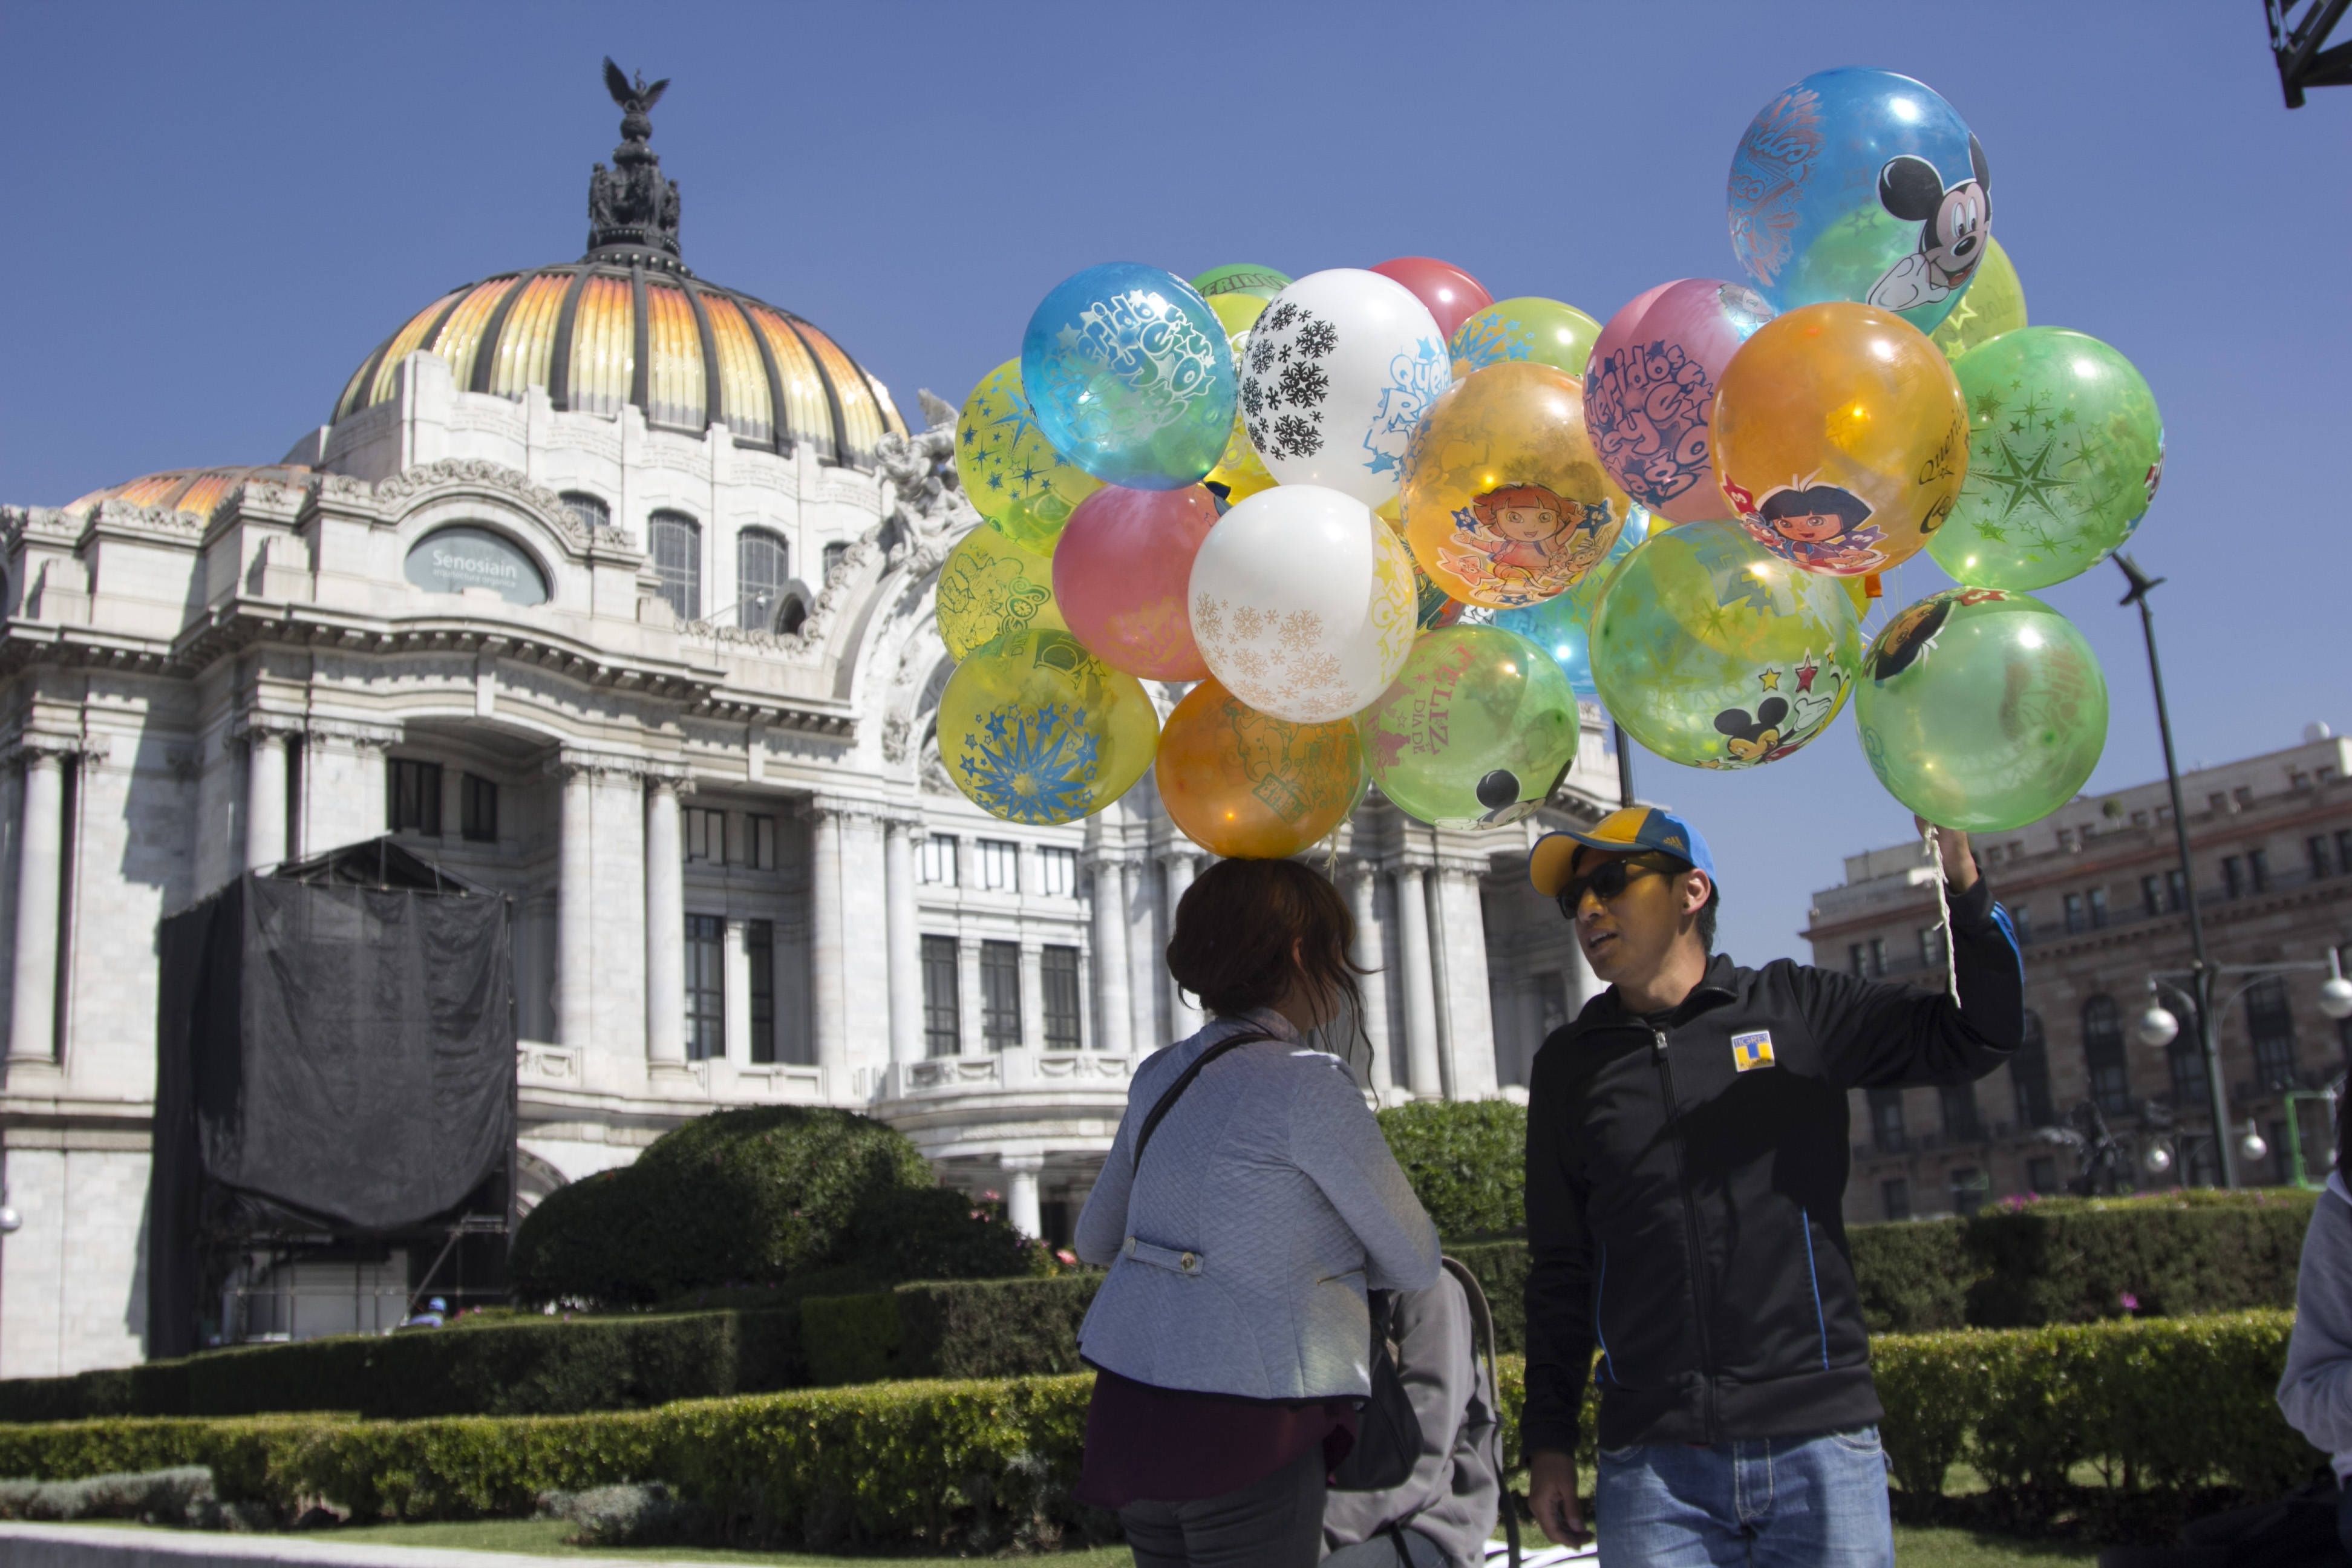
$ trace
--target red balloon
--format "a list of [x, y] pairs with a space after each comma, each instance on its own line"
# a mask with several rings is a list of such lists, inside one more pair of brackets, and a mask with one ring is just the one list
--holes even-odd
[[1202, 679], [1210, 673], [1192, 634], [1187, 599], [1193, 558], [1219, 516], [1212, 494], [1199, 484], [1170, 491], [1149, 491], [1106, 485], [1086, 497], [1073, 510], [1055, 544], [1053, 566], [1055, 602], [1073, 634], [1092, 653], [1115, 668], [1141, 679], [1175, 681]]
[[1450, 263], [1426, 257], [1405, 257], [1386, 261], [1370, 269], [1404, 286], [1426, 306], [1449, 341], [1457, 327], [1468, 317], [1494, 303], [1492, 296], [1474, 277]]

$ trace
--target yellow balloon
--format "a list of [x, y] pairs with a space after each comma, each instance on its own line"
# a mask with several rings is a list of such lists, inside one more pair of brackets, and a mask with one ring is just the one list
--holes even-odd
[[1602, 468], [1585, 428], [1580, 379], [1538, 361], [1513, 361], [1476, 370], [1439, 396], [1414, 436], [1402, 488], [1402, 513], [1412, 552], [1430, 579], [1450, 598], [1499, 609], [1537, 605], [1570, 588], [1607, 554], [1625, 524], [1632, 502]]
[[982, 516], [1009, 537], [1048, 554], [1076, 504], [1102, 485], [1055, 450], [1040, 429], [1024, 391], [1020, 360], [1015, 357], [992, 371], [970, 394], [958, 418], [956, 460], [961, 488]]
[[1799, 307], [1765, 324], [1734, 354], [1717, 386], [1712, 418], [1714, 475], [1751, 537], [1803, 571], [1846, 576], [1875, 574], [1916, 554], [1949, 514], [1966, 479], [1969, 456], [1967, 405], [1950, 363], [1915, 327], [1892, 312], [1861, 303], [1833, 301]]
[[950, 656], [961, 660], [974, 649], [1008, 632], [1033, 628], [1066, 630], [1066, 622], [1053, 598], [1051, 560], [990, 528], [974, 527], [943, 561], [936, 598], [938, 628]]
[[1991, 338], [2030, 324], [2020, 278], [1998, 239], [1988, 237], [1988, 249], [1965, 293], [1931, 336], [1931, 340], [1948, 360], [1957, 361], [1965, 352]]
[[[1202, 481], [1206, 486], [1222, 487], [1228, 506], [1276, 485], [1248, 437], [1243, 412], [1237, 405], [1234, 426], [1219, 463]], [[1213, 297], [1208, 303], [1227, 330], [1229, 344], [1236, 363], [1240, 364], [1251, 328], [1271, 301], [1251, 294], [1231, 293]]]
[[1101, 662], [1066, 631], [1029, 629], [1011, 632], [979, 649], [959, 665], [941, 696], [938, 722], [942, 763], [961, 792], [981, 808], [1003, 820], [1043, 826], [1076, 822], [1119, 798], [1152, 763], [1160, 731], [1157, 711], [1139, 679]]

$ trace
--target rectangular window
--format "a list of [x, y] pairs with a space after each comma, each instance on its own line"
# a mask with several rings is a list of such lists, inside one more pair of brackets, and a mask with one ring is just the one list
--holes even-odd
[[440, 763], [396, 758], [389, 761], [389, 826], [393, 832], [412, 831], [430, 837], [441, 836], [443, 769]]
[[749, 974], [750, 1058], [753, 1064], [772, 1064], [777, 1061], [775, 963], [773, 924], [768, 921], [751, 921], [747, 923], [746, 941]]
[[2331, 875], [2333, 870], [2327, 838], [2323, 835], [2315, 835], [2306, 840], [2306, 849], [2311, 877], [2315, 879], [2324, 879]]
[[921, 938], [922, 980], [927, 1054], [933, 1058], [959, 1055], [961, 1046], [957, 941], [953, 937], [927, 935]]
[[2009, 910], [2015, 933], [2020, 943], [2026, 944], [2034, 941], [2031, 910], [2028, 907], [2021, 905]]
[[724, 986], [725, 920], [719, 916], [691, 915], [687, 917], [685, 963], [686, 1048], [689, 1061], [723, 1058], [725, 1053]]
[[2161, 880], [2158, 876], [2150, 875], [2140, 878], [2140, 886], [2144, 915], [2147, 918], [2156, 918], [2163, 912], [2163, 896]]
[[2021, 1047], [2010, 1063], [2013, 1094], [2020, 1126], [2030, 1128], [2050, 1125], [2053, 1120], [2046, 1041], [2039, 1014], [2026, 1010]]
[[1964, 1216], [1973, 1215], [1982, 1208], [1990, 1199], [1990, 1183], [1984, 1172], [1974, 1167], [1958, 1167], [1950, 1172], [1949, 1182], [1953, 1210], [1956, 1215]]
[[2295, 1047], [2290, 999], [2284, 978], [2274, 975], [2257, 982], [2247, 991], [2245, 1002], [2249, 1031], [2252, 1040], [2257, 1080], [2263, 1089], [2282, 1090], [2294, 1088]]
[[2031, 1157], [2027, 1162], [2027, 1184], [2029, 1192], [2033, 1194], [2045, 1195], [2056, 1193], [2059, 1189], [2055, 1160], [2049, 1156]]
[[1047, 847], [1038, 851], [1041, 887], [1039, 890], [1046, 896], [1068, 898], [1075, 897], [1077, 884], [1076, 851], [1070, 849]]
[[1079, 952], [1076, 947], [1051, 945], [1043, 948], [1041, 957], [1045, 1047], [1050, 1050], [1076, 1050], [1080, 1048], [1081, 1004], [1079, 980]]
[[845, 556], [848, 546], [845, 542], [837, 541], [824, 544], [822, 552], [824, 579], [829, 582], [834, 570], [840, 564]]
[[1917, 928], [1916, 934], [1920, 964], [1924, 967], [1932, 969], [1940, 966], [1944, 957], [1940, 926]]
[[2087, 923], [2083, 898], [2079, 893], [2066, 893], [2063, 898], [2065, 929], [2070, 933], [2081, 932], [2086, 929]]
[[2187, 880], [2183, 872], [2178, 867], [2165, 872], [2165, 880], [2168, 911], [2179, 912], [2186, 909], [2188, 897]]
[[919, 872], [920, 879], [927, 884], [952, 887], [958, 882], [957, 840], [952, 835], [932, 834], [921, 845]]
[[2224, 897], [2234, 900], [2242, 896], [2244, 890], [2244, 879], [2242, 864], [2238, 857], [2227, 857], [2221, 860], [2224, 886]]
[[1906, 1145], [1902, 1093], [1899, 1089], [1875, 1089], [1868, 1091], [1874, 1142], [1881, 1153], [1895, 1153], [1903, 1152]]
[[2352, 828], [2337, 831], [2335, 837], [2336, 860], [2339, 870], [2342, 874], [2352, 875]]
[[2234, 802], [2240, 807], [2251, 806], [2253, 802], [2253, 793], [2251, 786], [2237, 786], [2231, 792]]
[[686, 862], [719, 865], [726, 864], [725, 816], [724, 811], [698, 807], [685, 807], [683, 811], [683, 831]]
[[1021, 1044], [1020, 953], [1016, 942], [983, 941], [980, 947], [983, 1039], [987, 1048], [995, 1052], [1016, 1047]]
[[773, 871], [776, 868], [776, 818], [772, 816], [753, 814], [747, 816], [747, 850], [751, 868], [763, 871]]
[[2228, 796], [2222, 793], [2209, 794], [2208, 806], [2210, 811], [2217, 815], [2224, 813], [2229, 809]]
[[467, 772], [461, 778], [461, 832], [463, 838], [473, 841], [494, 842], [498, 839], [498, 786], [494, 782]]
[[2203, 1106], [2209, 1102], [2209, 1088], [2203, 1066], [2202, 1057], [2193, 1032], [2193, 1019], [2182, 1018], [2183, 1031], [2169, 1046], [2168, 1056], [2173, 1102], [2176, 1107]]
[[1869, 944], [1871, 974], [1884, 977], [1886, 973], [1885, 944], [1883, 938], [1872, 938]]
[[2267, 890], [2269, 885], [2269, 874], [2266, 849], [2255, 848], [2247, 853], [2247, 861], [2251, 891], [2258, 893]]
[[1857, 943], [1850, 944], [1849, 952], [1851, 971], [1855, 976], [1864, 976], [1866, 973], [1864, 945]]
[[1907, 1182], [1904, 1177], [1884, 1179], [1880, 1184], [1885, 1218], [1889, 1221], [1908, 1220], [1912, 1215]]
[[1983, 1137], [1972, 1085], [1946, 1085], [1938, 1089], [1945, 1136], [1956, 1143], [1979, 1142]]
[[2109, 911], [2106, 889], [2103, 887], [2088, 889], [2088, 900], [2090, 920], [2093, 929], [2104, 929], [2109, 925]]
[[982, 839], [977, 844], [981, 887], [985, 890], [1018, 891], [1018, 846], [1013, 842]]

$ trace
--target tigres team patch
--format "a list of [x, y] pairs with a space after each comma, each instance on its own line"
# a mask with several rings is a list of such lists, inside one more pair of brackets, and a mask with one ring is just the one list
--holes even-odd
[[1775, 1065], [1772, 1039], [1769, 1031], [1756, 1031], [1732, 1037], [1731, 1043], [1736, 1068], [1740, 1072]]

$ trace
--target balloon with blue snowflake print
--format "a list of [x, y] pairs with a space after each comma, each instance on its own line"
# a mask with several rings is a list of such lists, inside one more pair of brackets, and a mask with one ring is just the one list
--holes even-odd
[[1024, 333], [1020, 374], [1039, 426], [1055, 448], [1096, 479], [1134, 489], [1178, 489], [1198, 482], [1219, 465], [1234, 420], [1237, 378], [1225, 327], [1200, 293], [1173, 274], [1139, 263], [1109, 263], [1086, 268], [1057, 285], [1036, 309]]
[[938, 721], [942, 764], [960, 791], [975, 805], [1000, 819], [1034, 826], [1076, 822], [1117, 800], [1151, 766], [1160, 728], [1155, 707], [1139, 679], [1104, 664], [1066, 631], [1026, 629], [1008, 633], [972, 653], [959, 665], [941, 696]]

